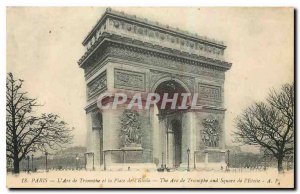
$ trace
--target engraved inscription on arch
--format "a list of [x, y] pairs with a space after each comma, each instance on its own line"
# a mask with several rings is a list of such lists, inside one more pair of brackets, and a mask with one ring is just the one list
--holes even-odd
[[115, 88], [124, 89], [137, 90], [141, 91], [145, 91], [145, 73], [136, 72], [132, 71], [117, 69], [115, 69], [114, 72], [114, 86]]
[[220, 102], [222, 99], [221, 91], [221, 87], [219, 86], [207, 84], [201, 83], [200, 82], [198, 86], [199, 100], [203, 100], [214, 101]]

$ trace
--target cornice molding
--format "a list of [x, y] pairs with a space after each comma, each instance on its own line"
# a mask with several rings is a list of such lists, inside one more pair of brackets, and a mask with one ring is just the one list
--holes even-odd
[[157, 22], [150, 21], [146, 18], [142, 18], [138, 17], [135, 15], [125, 14], [127, 13], [117, 11], [110, 8], [107, 8], [95, 25], [94, 25], [92, 29], [87, 35], [82, 43], [84, 45], [88, 44], [87, 43], [92, 37], [97, 30], [105, 21], [109, 16], [117, 19], [135, 23], [140, 25], [147, 26], [151, 28], [159, 30], [164, 31], [167, 33], [176, 34], [179, 36], [196, 40], [209, 44], [212, 44], [221, 48], [226, 48], [226, 47], [223, 42], [224, 41], [218, 41], [204, 36], [200, 36], [197, 34], [193, 34], [187, 31], [180, 30], [179, 28], [174, 28], [168, 25], [164, 25]]
[[78, 61], [79, 66], [85, 69], [92, 64], [90, 63], [95, 63], [99, 64], [97, 58], [99, 58], [99, 55], [104, 56], [102, 58], [109, 56], [113, 57], [118, 55], [120, 53], [114, 53], [107, 51], [112, 47], [116, 47], [135, 52], [142, 53], [149, 55], [167, 59], [170, 60], [178, 61], [182, 63], [187, 63], [192, 65], [204, 67], [221, 71], [225, 71], [230, 69], [232, 64], [221, 60], [209, 58], [204, 56], [190, 55], [189, 53], [176, 51], [171, 49], [161, 47], [156, 45], [146, 44], [144, 42], [122, 37], [117, 35], [107, 36], [103, 39], [95, 46], [96, 48], [84, 59]]
[[192, 34], [175, 29], [168, 26], [164, 26], [150, 22], [145, 19], [139, 19], [134, 16], [130, 16], [126, 14], [114, 11], [108, 9], [89, 34], [83, 43], [87, 48], [85, 53], [77, 63], [81, 66], [89, 58], [103, 41], [103, 40], [110, 39], [111, 41], [115, 40], [129, 44], [143, 47], [146, 49], [154, 49], [159, 52], [167, 52], [171, 55], [176, 53], [176, 56], [182, 56], [190, 58], [194, 58], [197, 57], [216, 64], [222, 63], [228, 66], [224, 68], [230, 69], [231, 64], [224, 61], [223, 57], [223, 53], [226, 47], [218, 41], [214, 41], [199, 37], [200, 36], [193, 36]]

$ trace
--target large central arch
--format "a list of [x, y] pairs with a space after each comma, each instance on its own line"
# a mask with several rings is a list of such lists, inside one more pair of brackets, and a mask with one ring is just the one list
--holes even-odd
[[[188, 107], [185, 109], [178, 109], [182, 104], [183, 100], [181, 94], [188, 93], [188, 89], [183, 82], [177, 79], [170, 79], [164, 78], [159, 80], [154, 91], [154, 92], [160, 96], [160, 101], [155, 104], [155, 108], [159, 111], [153, 117], [157, 124], [158, 122], [160, 127], [156, 128], [154, 126], [154, 133], [158, 133], [160, 135], [154, 134], [154, 136], [159, 136], [160, 141], [161, 153], [161, 162], [159, 166], [169, 168], [179, 168], [183, 160], [184, 151], [182, 146], [182, 142], [185, 142], [182, 135], [184, 132], [182, 128], [182, 122], [185, 122], [183, 118], [183, 114], [185, 114], [188, 109]], [[178, 95], [177, 101], [172, 102], [177, 104], [172, 110], [172, 103], [170, 102], [166, 104], [165, 108], [162, 107], [162, 99], [166, 93], [169, 99], [173, 99], [175, 94]], [[158, 153], [158, 145], [154, 149], [154, 153]]]

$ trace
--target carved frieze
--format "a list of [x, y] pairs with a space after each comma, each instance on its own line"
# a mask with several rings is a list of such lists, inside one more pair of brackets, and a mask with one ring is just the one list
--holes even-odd
[[145, 73], [143, 73], [131, 71], [120, 69], [115, 69], [114, 72], [114, 86], [115, 88], [124, 89], [134, 90], [145, 91]]
[[152, 54], [154, 53], [148, 52], [143, 52], [137, 49], [138, 50], [129, 49], [118, 47], [113, 47], [112, 46], [111, 51], [112, 49], [111, 56], [135, 61], [149, 64], [158, 67], [169, 69], [177, 70], [190, 73], [202, 75], [212, 77], [223, 79], [225, 75], [222, 71], [206, 67], [204, 66], [206, 65], [200, 66], [200, 64], [189, 64], [188, 61], [182, 61], [178, 60], [175, 58], [167, 58], [162, 55], [157, 54], [157, 55]]
[[104, 72], [98, 76], [93, 80], [87, 84], [87, 94], [88, 98], [90, 98], [94, 96], [96, 94], [105, 90], [106, 90], [107, 86], [107, 81], [106, 72]]
[[[224, 79], [225, 74], [223, 69], [213, 65], [208, 64], [205, 62], [196, 61], [177, 57], [182, 55], [179, 52], [177, 56], [169, 56], [162, 53], [155, 52], [146, 50], [136, 47], [129, 46], [123, 45], [116, 43], [112, 43], [108, 42], [105, 44], [95, 54], [88, 58], [90, 60], [84, 65], [86, 79], [88, 78], [100, 68], [103, 66], [103, 60], [107, 59], [107, 57], [117, 58], [121, 58], [126, 60], [139, 62], [161, 67], [168, 69], [172, 69], [181, 71], [189, 73], [197, 74], [209, 77]], [[214, 61], [213, 64], [220, 65], [222, 66], [221, 61]]]
[[198, 99], [201, 100], [211, 101], [218, 102], [222, 101], [222, 94], [221, 87], [219, 86], [207, 84], [201, 83], [199, 83], [198, 86]]

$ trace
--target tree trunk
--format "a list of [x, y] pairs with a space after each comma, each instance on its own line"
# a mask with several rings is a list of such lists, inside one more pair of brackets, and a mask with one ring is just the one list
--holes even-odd
[[277, 158], [277, 163], [278, 161], [277, 165], [278, 171], [279, 173], [283, 173], [284, 169], [283, 171], [283, 157], [281, 156]]
[[13, 158], [14, 168], [13, 173], [17, 173], [16, 174], [20, 172], [19, 167], [20, 160], [19, 159], [18, 154], [19, 156], [18, 147], [18, 143], [15, 133], [13, 135], [13, 146], [14, 144], [13, 151]]
[[20, 172], [19, 167], [19, 160], [18, 159], [14, 159], [14, 166], [13, 173], [18, 174]]

